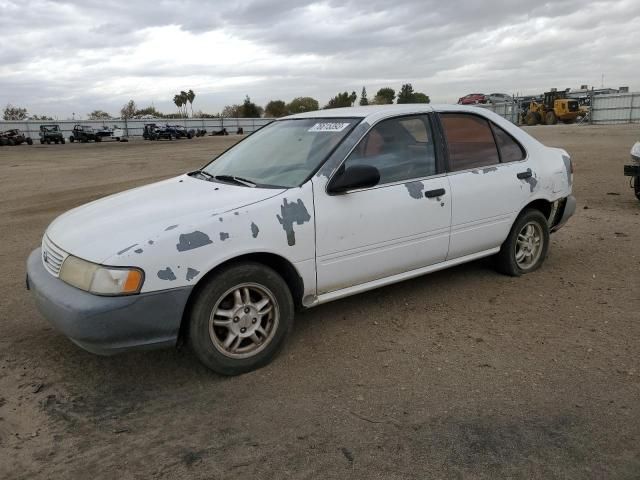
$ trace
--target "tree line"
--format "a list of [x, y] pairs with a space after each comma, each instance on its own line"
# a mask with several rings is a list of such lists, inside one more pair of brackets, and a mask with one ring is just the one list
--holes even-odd
[[[121, 109], [119, 118], [128, 119], [147, 117], [171, 119], [178, 119], [189, 118], [189, 112], [192, 118], [258, 118], [263, 117], [276, 118], [303, 112], [319, 110], [320, 106], [318, 101], [311, 97], [297, 97], [288, 102], [281, 100], [272, 100], [267, 103], [264, 108], [254, 103], [247, 94], [242, 104], [234, 104], [225, 106], [220, 113], [211, 114], [200, 111], [194, 112], [193, 105], [196, 95], [193, 89], [174, 94], [173, 101], [179, 111], [172, 113], [164, 113], [157, 110], [153, 105], [141, 108], [137, 106], [134, 100], [129, 100]], [[415, 92], [411, 83], [407, 83], [402, 85], [398, 92], [389, 87], [380, 88], [370, 101], [367, 95], [366, 87], [363, 86], [358, 102], [358, 95], [354, 92], [341, 92], [332, 97], [323, 108], [328, 109], [354, 106], [357, 102], [360, 106], [391, 104], [395, 102], [399, 104], [414, 103], [430, 103], [429, 96], [421, 92]], [[54, 120], [49, 116], [29, 115], [26, 109], [11, 105], [7, 105], [4, 111], [3, 119], [11, 121], [32, 120]], [[117, 118], [102, 110], [94, 110], [87, 115], [88, 120], [108, 120]]]

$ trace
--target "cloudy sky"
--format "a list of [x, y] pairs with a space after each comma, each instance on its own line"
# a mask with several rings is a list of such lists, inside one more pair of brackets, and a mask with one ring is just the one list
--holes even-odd
[[259, 105], [274, 99], [288, 100], [297, 96], [313, 96], [323, 104], [338, 91], [360, 91], [364, 84], [371, 98], [378, 88], [409, 82], [437, 102], [455, 102], [459, 96], [472, 92], [538, 93], [551, 87], [563, 88], [602, 84], [614, 87], [625, 85], [640, 90], [640, 0], [557, 0], [546, 3], [529, 0], [329, 0], [321, 2], [302, 0], [155, 0], [82, 0], [78, 1], [0, 0], [0, 106], [8, 103], [27, 107], [30, 113], [55, 115], [62, 119], [73, 114], [83, 116], [97, 108], [115, 114], [130, 97], [141, 107], [153, 104], [162, 111], [175, 111], [171, 100], [175, 91], [192, 89], [197, 93], [193, 108], [214, 113], [231, 103], [241, 103], [247, 93]]

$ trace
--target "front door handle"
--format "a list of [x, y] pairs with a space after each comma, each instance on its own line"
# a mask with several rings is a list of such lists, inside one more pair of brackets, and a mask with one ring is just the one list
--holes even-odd
[[446, 192], [444, 188], [439, 188], [441, 189], [437, 189], [426, 191], [424, 194], [426, 198], [431, 198], [444, 196]]
[[517, 178], [522, 180], [533, 177], [532, 176], [532, 172], [529, 168], [529, 170], [523, 172], [519, 172], [517, 175]]

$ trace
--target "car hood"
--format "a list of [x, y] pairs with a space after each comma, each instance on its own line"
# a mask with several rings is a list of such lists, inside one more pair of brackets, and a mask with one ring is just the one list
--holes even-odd
[[100, 199], [71, 210], [55, 219], [47, 229], [47, 235], [54, 244], [71, 254], [90, 261], [100, 263], [133, 245], [161, 239], [163, 235], [179, 225], [197, 225], [211, 220], [211, 216], [223, 214], [275, 196], [285, 190], [278, 189], [253, 188], [206, 181], [184, 175], [174, 178], [129, 190]]

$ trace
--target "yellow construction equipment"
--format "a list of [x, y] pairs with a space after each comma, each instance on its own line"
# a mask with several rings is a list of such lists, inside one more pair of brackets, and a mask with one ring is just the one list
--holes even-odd
[[543, 100], [539, 104], [536, 100], [531, 101], [528, 111], [524, 118], [526, 125], [531, 126], [539, 124], [553, 125], [557, 124], [559, 120], [565, 123], [574, 123], [577, 117], [585, 114], [580, 110], [578, 99], [567, 99], [566, 92], [553, 90], [544, 93]]

